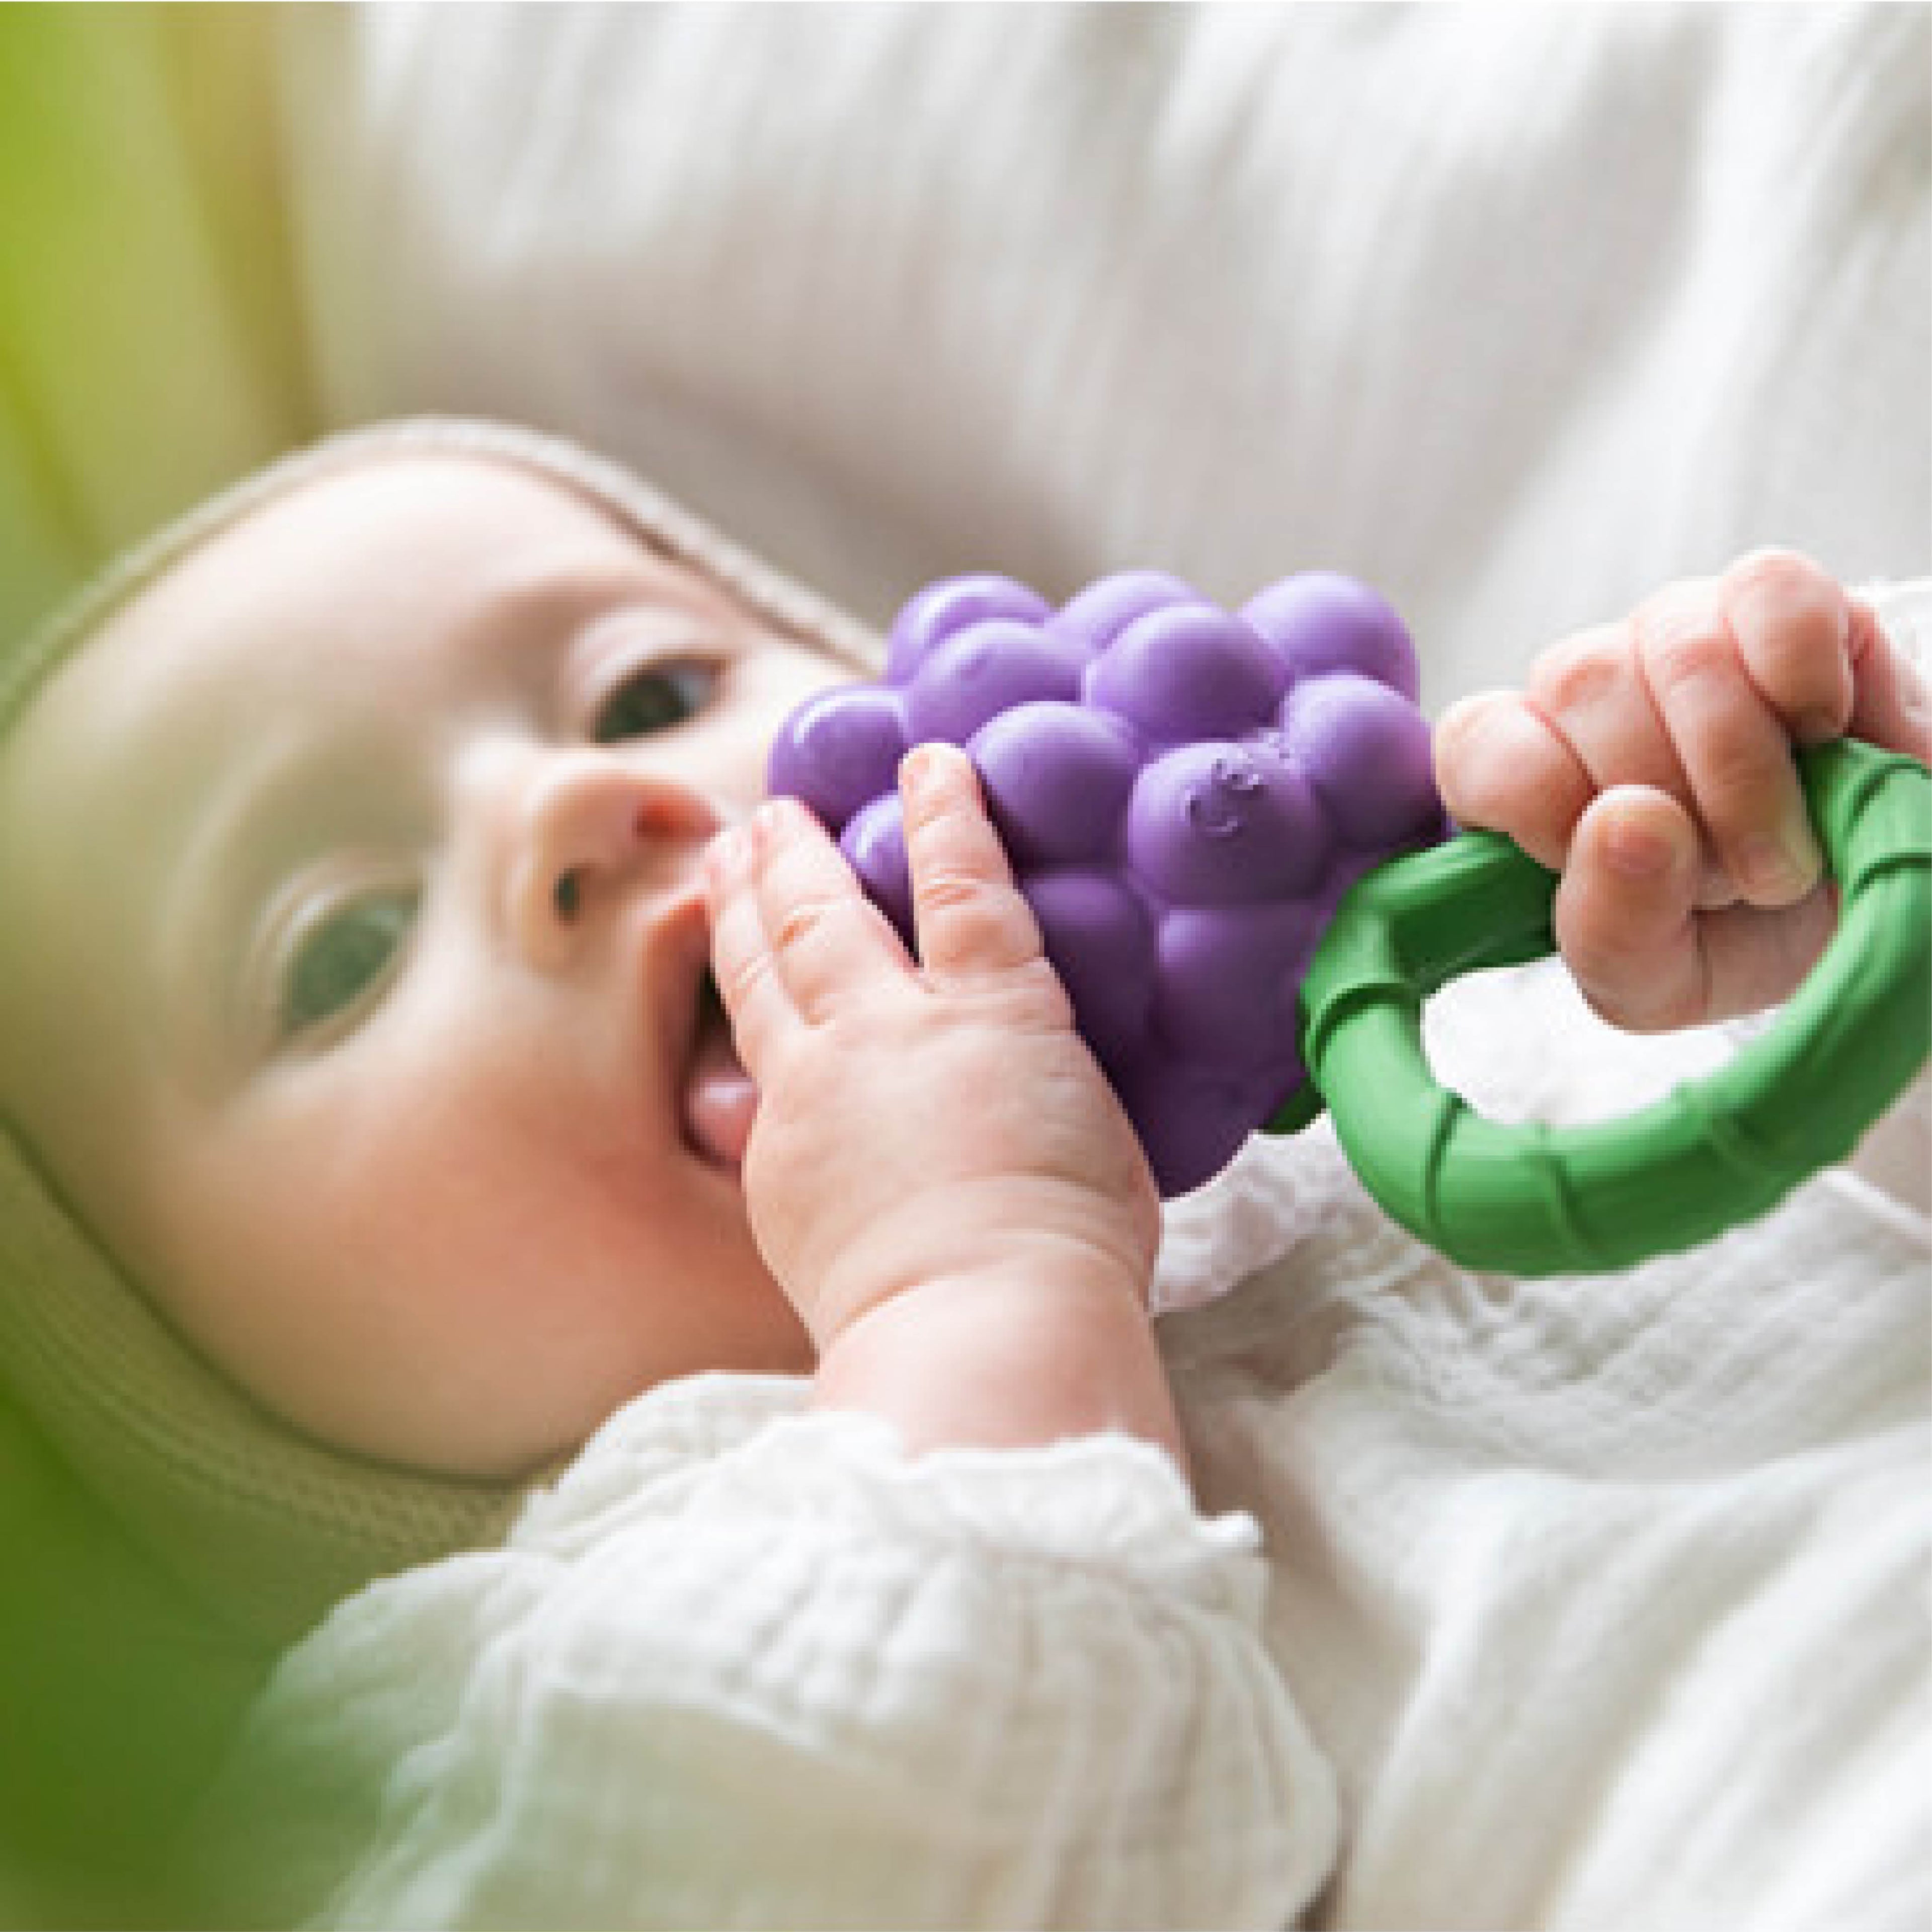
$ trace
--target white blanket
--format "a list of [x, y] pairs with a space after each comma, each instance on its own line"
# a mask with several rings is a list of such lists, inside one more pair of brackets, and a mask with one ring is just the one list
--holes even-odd
[[[0, 291], [0, 596], [10, 622], [142, 523], [306, 427], [426, 408], [518, 415], [608, 446], [875, 619], [929, 574], [997, 566], [1058, 593], [1116, 564], [1161, 563], [1231, 598], [1308, 563], [1360, 571], [1409, 615], [1432, 704], [1512, 676], [1553, 636], [1761, 542], [1798, 544], [1852, 580], [1932, 570], [1932, 25], [1924, 8], [958, 8], [534, 9], [44, 10], [36, 33], [116, 40], [116, 86], [70, 89], [71, 111], [10, 126], [10, 149], [63, 182], [58, 232]], [[1926, 1250], [1924, 1227], [1852, 1176], [1822, 1180], [1757, 1231], [1614, 1280], [1525, 1287], [1457, 1274], [1403, 1243], [1363, 1205], [1320, 1132], [1230, 1179], [1213, 1222], [1176, 1232], [1164, 1286], [1181, 1301], [1286, 1248], [1284, 1266], [1168, 1328], [1211, 1507], [1252, 1511], [1265, 1527], [1273, 1582], [1257, 1626], [1231, 1588], [1217, 1630], [1238, 1658], [1258, 1628], [1288, 1690], [1270, 1765], [1305, 1725], [1342, 1797], [1334, 1876], [1306, 1910], [1330, 1924], [1901, 1926], [1924, 1922]], [[1632, 1064], [1552, 1011], [1560, 1053], [1525, 1048], [1520, 987], [1444, 1019], [1446, 1051], [1526, 1104], [1613, 1102]], [[364, 1899], [421, 1904], [382, 1875], [432, 1868], [453, 1843], [406, 1828], [460, 1712], [386, 1706], [425, 1741], [390, 1787], [397, 1866], [371, 1866]], [[450, 1804], [527, 1804], [517, 1858], [544, 1858], [549, 1786], [501, 1790], [454, 1742]], [[1283, 1898], [1313, 1881], [1319, 1780], [1271, 1814]], [[189, 61], [160, 43], [228, 36], [229, 58]], [[1154, 1916], [1180, 1894], [1144, 1890], [1117, 1917]], [[860, 1658], [876, 1630], [854, 1611], [843, 1643]]]
[[[1169, 1325], [1169, 1351], [1202, 1450], [1204, 1502], [1256, 1508], [1271, 1530], [1270, 1646], [1342, 1780], [1346, 1846], [1322, 1923], [1339, 1926], [1910, 1927], [1932, 1914], [1927, 1620], [1928, 1234], [1924, 1220], [1848, 1172], [1820, 1180], [1771, 1217], [1702, 1250], [1612, 1278], [1525, 1283], [1466, 1274], [1415, 1247], [1355, 1195], [1330, 1143], [1302, 1150], [1303, 1238], [1265, 1286]], [[1440, 1063], [1495, 1111], [1598, 1112], [1669, 1075], [1665, 1049], [1634, 1055], [1583, 1015], [1566, 982], [1539, 968], [1468, 988], [1436, 1030]], [[1923, 1081], [1886, 1131], [1923, 1136], [1929, 1097]]]
[[46, 10], [11, 30], [46, 110], [11, 124], [0, 193], [10, 255], [0, 291], [0, 610], [10, 620], [148, 520], [306, 429], [431, 408], [526, 416], [613, 449], [875, 620], [932, 574], [1002, 567], [1056, 593], [1117, 564], [1162, 563], [1230, 598], [1304, 565], [1358, 570], [1410, 616], [1432, 704], [1508, 677], [1563, 628], [1617, 614], [1656, 584], [1768, 541], [1804, 545], [1849, 579], [1931, 572], [1932, 27], [1922, 7], [963, 6]]

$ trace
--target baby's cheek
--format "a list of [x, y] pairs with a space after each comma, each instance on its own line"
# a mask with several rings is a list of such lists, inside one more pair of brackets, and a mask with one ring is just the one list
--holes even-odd
[[280, 1120], [279, 1130], [205, 1139], [178, 1164], [155, 1244], [157, 1290], [188, 1338], [272, 1412], [333, 1445], [418, 1466], [469, 1473], [500, 1474], [523, 1466], [581, 1420], [581, 1394], [598, 1310], [571, 1305], [571, 1283], [587, 1287], [584, 1236], [546, 1212], [543, 1175], [518, 1172], [478, 1134], [403, 1110], [356, 1132], [307, 1132], [300, 1118]]

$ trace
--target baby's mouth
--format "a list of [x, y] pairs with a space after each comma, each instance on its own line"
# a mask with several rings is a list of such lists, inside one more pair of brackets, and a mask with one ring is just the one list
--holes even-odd
[[692, 1047], [681, 1093], [683, 1126], [691, 1144], [708, 1160], [735, 1172], [741, 1166], [757, 1106], [757, 1090], [740, 1060], [714, 979], [708, 969], [700, 974]]

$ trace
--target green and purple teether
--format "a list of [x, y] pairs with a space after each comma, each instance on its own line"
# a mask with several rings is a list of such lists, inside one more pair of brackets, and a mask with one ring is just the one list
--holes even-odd
[[1840, 930], [1810, 979], [1770, 1030], [1720, 1072], [1625, 1120], [1564, 1130], [1490, 1123], [1436, 1083], [1420, 1048], [1422, 1003], [1458, 974], [1549, 952], [1554, 877], [1492, 834], [1450, 832], [1435, 788], [1412, 644], [1396, 613], [1367, 586], [1328, 572], [1291, 576], [1230, 614], [1170, 575], [1138, 571], [1100, 579], [1058, 610], [1012, 579], [986, 574], [941, 580], [911, 599], [892, 626], [884, 680], [820, 693], [794, 713], [774, 744], [770, 785], [807, 802], [833, 832], [868, 892], [911, 944], [911, 908], [896, 769], [912, 745], [939, 739], [964, 747], [1083, 1033], [1138, 1131], [1163, 1193], [1186, 1192], [1219, 1172], [1255, 1129], [1288, 1131], [1326, 1108], [1364, 1181], [1396, 1218], [1459, 1261], [1525, 1273], [1613, 1267], [1696, 1243], [1767, 1208], [1806, 1174], [1844, 1155], [1924, 1060], [1932, 1029], [1932, 781], [1917, 763], [1847, 742], [1800, 754], [1802, 776], [1843, 898]]

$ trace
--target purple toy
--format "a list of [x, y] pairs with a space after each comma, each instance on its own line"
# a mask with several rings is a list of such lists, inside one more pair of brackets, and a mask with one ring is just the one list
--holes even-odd
[[1232, 616], [1172, 576], [1138, 571], [1099, 580], [1055, 612], [1031, 590], [1004, 576], [965, 576], [932, 584], [908, 603], [892, 627], [884, 682], [830, 690], [806, 702], [781, 730], [771, 756], [770, 788], [807, 802], [833, 832], [868, 892], [911, 944], [910, 897], [896, 768], [911, 745], [940, 739], [964, 746], [1085, 1038], [1124, 1103], [1164, 1195], [1186, 1192], [1212, 1177], [1303, 1083], [1297, 1000], [1306, 964], [1344, 892], [1364, 872], [1394, 853], [1445, 837], [1410, 638], [1393, 609], [1366, 586], [1335, 574], [1306, 572], [1274, 584]]

